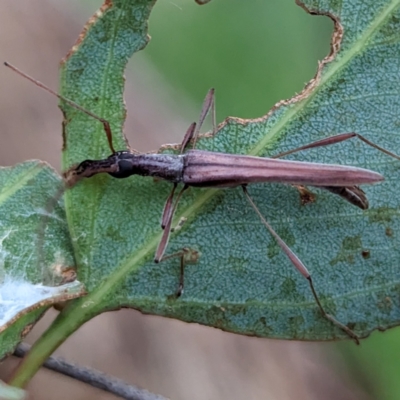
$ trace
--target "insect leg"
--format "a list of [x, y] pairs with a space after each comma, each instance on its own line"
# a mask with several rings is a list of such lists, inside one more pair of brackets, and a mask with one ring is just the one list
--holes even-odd
[[[162, 222], [164, 225], [163, 235], [162, 236], [157, 249], [154, 260], [156, 263], [160, 262], [163, 256], [165, 251], [168, 244], [171, 227], [173, 216], [176, 210], [179, 201], [183, 193], [188, 187], [186, 184], [181, 190], [178, 195], [173, 206], [172, 205], [172, 199], [171, 195], [170, 195], [164, 208], [164, 214], [163, 212]], [[169, 199], [171, 204], [166, 212]]]
[[287, 155], [295, 153], [299, 151], [316, 147], [326, 146], [342, 142], [350, 139], [355, 137], [372, 147], [400, 161], [400, 156], [399, 156], [376, 144], [367, 139], [363, 136], [359, 134], [354, 132], [349, 133], [344, 133], [328, 137], [305, 145], [285, 152], [283, 152], [271, 157], [272, 158], [280, 158]]
[[183, 293], [184, 283], [184, 272], [185, 262], [188, 257], [189, 260], [198, 257], [198, 253], [185, 248], [178, 252], [167, 256], [164, 256], [165, 251], [168, 244], [172, 221], [178, 203], [183, 193], [188, 187], [185, 185], [179, 193], [173, 205], [173, 199], [175, 191], [177, 185], [175, 184], [166, 202], [163, 213], [162, 220], [162, 224], [163, 234], [155, 254], [154, 262], [158, 263], [174, 257], [180, 257], [180, 271], [179, 284], [176, 296], [179, 297]]
[[[287, 151], [271, 157], [274, 158], [278, 158], [304, 150], [311, 148], [331, 145], [345, 141], [355, 137], [372, 147], [390, 156], [400, 160], [400, 157], [373, 143], [361, 135], [353, 132], [345, 133], [333, 136], [307, 144], [298, 148]], [[368, 209], [369, 204], [366, 195], [358, 186], [342, 187], [326, 187], [320, 186], [319, 188], [327, 190], [340, 196], [352, 204], [364, 210]]]
[[196, 123], [194, 121], [189, 127], [186, 132], [183, 139], [181, 146], [180, 153], [182, 154], [185, 150], [188, 144], [193, 137], [194, 132], [196, 127]]
[[351, 338], [359, 345], [359, 339], [357, 335], [348, 327], [337, 320], [332, 316], [326, 312], [321, 303], [314, 287], [312, 279], [310, 274], [306, 267], [293, 251], [289, 247], [270, 225], [263, 216], [253, 201], [249, 194], [245, 185], [242, 186], [245, 195], [253, 208], [257, 214], [260, 218], [262, 222], [277, 242], [281, 248], [298, 271], [308, 280], [313, 296], [317, 304], [319, 309], [323, 316], [325, 318], [341, 329]]
[[216, 131], [216, 122], [215, 103], [214, 90], [213, 88], [209, 90], [204, 100], [198, 123], [192, 123], [189, 127], [185, 135], [181, 145], [181, 154], [185, 150], [187, 146], [191, 139], [193, 139], [193, 148], [195, 148], [196, 143], [198, 135], [206, 117], [211, 109], [213, 128], [213, 135]]
[[161, 228], [164, 230], [168, 222], [172, 217], [171, 214], [173, 209], [173, 205], [172, 204], [175, 192], [177, 185], [178, 184], [174, 183], [173, 189], [168, 197], [164, 207], [163, 214], [162, 213]]
[[361, 188], [357, 186], [345, 187], [324, 186], [319, 188], [324, 189], [341, 197], [350, 203], [358, 207], [363, 210], [368, 209], [369, 203], [365, 193]]
[[215, 133], [216, 128], [215, 123], [216, 125], [215, 118], [215, 97], [214, 93], [215, 91], [212, 87], [208, 92], [203, 102], [202, 108], [198, 122], [195, 130], [193, 134], [194, 141], [193, 142], [193, 148], [195, 148], [196, 143], [198, 135], [206, 117], [211, 109], [212, 115], [213, 129], [213, 133]]
[[[178, 195], [174, 205], [173, 204], [173, 200], [177, 184], [175, 184], [165, 204], [162, 217], [161, 226], [164, 231], [156, 252], [154, 261], [157, 263], [173, 257], [180, 257], [180, 272], [179, 285], [177, 293], [178, 298], [183, 293], [184, 281], [184, 268], [186, 258], [192, 259], [193, 258], [198, 257], [198, 253], [185, 248], [179, 252], [164, 257], [164, 253], [167, 246], [171, 229], [172, 220], [178, 203], [183, 193], [188, 187], [186, 184]], [[216, 120], [214, 94], [214, 89], [210, 89], [204, 100], [198, 123], [192, 123], [187, 130], [181, 144], [180, 153], [184, 152], [189, 142], [193, 139], [193, 149], [195, 146], [197, 137], [207, 115], [211, 108], [213, 127], [213, 134], [216, 130]], [[195, 257], [191, 253], [196, 254]]]
[[180, 268], [179, 285], [176, 294], [177, 297], [179, 297], [183, 294], [184, 290], [184, 271], [186, 263], [192, 263], [197, 262], [199, 256], [199, 252], [193, 249], [187, 248], [183, 248], [180, 251], [166, 256], [163, 256], [160, 262], [162, 262], [172, 258], [179, 257], [180, 259]]

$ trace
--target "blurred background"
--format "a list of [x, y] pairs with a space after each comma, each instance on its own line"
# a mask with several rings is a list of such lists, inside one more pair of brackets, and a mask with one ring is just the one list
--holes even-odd
[[[203, 98], [210, 87], [216, 87], [218, 123], [228, 116], [250, 118], [262, 116], [279, 100], [293, 96], [313, 77], [318, 61], [328, 54], [333, 25], [327, 17], [310, 16], [291, 0], [270, 1], [252, 0], [214, 0], [201, 8], [192, 0], [158, 0], [150, 20], [149, 33], [153, 37], [147, 48], [134, 56], [127, 69], [126, 101], [128, 113], [125, 131], [131, 146], [142, 151], [154, 150], [164, 143], [179, 142], [189, 123], [197, 119]], [[239, 336], [200, 326], [141, 314], [133, 310], [123, 310], [101, 315], [88, 323], [71, 337], [56, 353], [72, 361], [91, 366], [174, 400], [237, 399], [398, 399], [400, 395], [398, 368], [400, 357], [400, 331], [396, 329], [383, 333], [375, 333], [358, 348], [352, 343], [308, 343], [276, 341]], [[86, 21], [100, 5], [101, 1], [57, 0], [5, 0], [0, 3], [0, 59], [9, 61], [53, 88], [58, 88], [58, 63], [74, 43]], [[61, 114], [57, 107], [57, 100], [5, 68], [0, 68], [0, 165], [9, 165], [35, 158], [45, 160], [59, 170], [61, 152]], [[40, 371], [29, 386], [32, 399], [113, 399], [113, 396], [48, 371]], [[57, 312], [51, 310], [28, 337], [28, 342], [33, 342], [53, 319]], [[18, 360], [11, 358], [0, 365], [0, 379], [6, 379]]]

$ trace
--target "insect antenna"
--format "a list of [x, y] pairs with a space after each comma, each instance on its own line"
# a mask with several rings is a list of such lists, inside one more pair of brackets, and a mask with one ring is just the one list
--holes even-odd
[[110, 125], [108, 121], [100, 117], [86, 109], [69, 99], [68, 99], [54, 91], [39, 81], [26, 74], [8, 62], [4, 62], [4, 65], [9, 68], [15, 72], [19, 75], [33, 83], [37, 86], [43, 89], [68, 104], [72, 107], [86, 114], [102, 123], [105, 131], [108, 143], [112, 153], [116, 153], [113, 145], [112, 138], [112, 133]]

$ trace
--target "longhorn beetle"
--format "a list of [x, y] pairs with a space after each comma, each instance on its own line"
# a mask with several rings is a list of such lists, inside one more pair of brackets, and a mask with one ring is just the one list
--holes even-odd
[[[85, 160], [63, 173], [66, 188], [72, 187], [83, 178], [88, 178], [100, 173], [107, 173], [115, 178], [126, 178], [132, 175], [150, 176], [170, 181], [174, 186], [166, 201], [162, 214], [161, 223], [163, 234], [156, 251], [154, 261], [158, 263], [172, 256], [163, 256], [168, 243], [173, 217], [182, 194], [190, 187], [227, 188], [241, 186], [245, 196], [265, 226], [294, 266], [308, 281], [311, 291], [322, 316], [341, 329], [358, 344], [360, 339], [351, 329], [326, 312], [319, 299], [309, 272], [303, 263], [276, 232], [263, 216], [248, 193], [247, 185], [253, 183], [276, 182], [295, 185], [308, 185], [320, 187], [340, 196], [346, 200], [364, 210], [368, 208], [368, 202], [364, 192], [357, 186], [361, 184], [372, 184], [384, 180], [383, 176], [376, 172], [356, 167], [295, 161], [278, 160], [282, 157], [302, 150], [334, 144], [353, 138], [357, 138], [376, 149], [400, 161], [399, 156], [373, 143], [355, 132], [338, 134], [277, 155], [271, 158], [266, 158], [234, 154], [228, 154], [194, 149], [202, 124], [211, 109], [213, 124], [213, 133], [216, 133], [214, 91], [210, 90], [204, 100], [198, 123], [192, 123], [184, 135], [179, 154], [143, 154], [128, 150], [116, 151], [113, 146], [111, 129], [108, 121], [83, 108], [77, 104], [53, 91], [40, 82], [25, 74], [5, 61], [6, 66], [68, 104], [102, 123], [112, 155], [105, 159], [97, 160]], [[176, 254], [182, 259], [177, 297], [183, 293], [184, 281], [184, 265], [187, 248]], [[184, 184], [176, 196], [174, 195], [178, 184]], [[192, 141], [192, 150], [185, 150]]]

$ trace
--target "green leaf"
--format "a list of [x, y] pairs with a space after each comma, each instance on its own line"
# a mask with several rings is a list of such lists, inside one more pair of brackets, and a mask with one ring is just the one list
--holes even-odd
[[[184, 247], [198, 249], [201, 254], [197, 264], [186, 266], [184, 295], [178, 299], [173, 296], [178, 285], [179, 259], [172, 259], [157, 265], [151, 262], [162, 231], [159, 226], [163, 206], [172, 184], [141, 177], [117, 180], [107, 176], [97, 176], [81, 183], [66, 194], [67, 215], [80, 279], [88, 289], [89, 295], [64, 311], [63, 318], [88, 319], [105, 310], [128, 306], [142, 311], [218, 327], [233, 332], [267, 337], [318, 340], [328, 340], [347, 336], [320, 315], [307, 283], [293, 267], [268, 233], [244, 198], [240, 189], [218, 190], [191, 189], [184, 197], [174, 219], [187, 218], [186, 223], [171, 238], [167, 253], [173, 253]], [[330, 313], [363, 337], [378, 328], [383, 329], [399, 324], [398, 267], [400, 257], [397, 236], [399, 232], [399, 201], [396, 195], [400, 163], [354, 140], [346, 143], [293, 155], [293, 159], [360, 166], [382, 173], [387, 179], [382, 184], [364, 187], [370, 202], [370, 209], [363, 212], [331, 194], [316, 190], [316, 203], [302, 206], [294, 188], [277, 184], [254, 185], [248, 189], [262, 213], [310, 270], [323, 304]], [[299, 95], [278, 105], [264, 118], [244, 121], [231, 118], [221, 125], [217, 136], [199, 141], [198, 148], [221, 152], [269, 156], [338, 133], [355, 131], [380, 145], [400, 154], [398, 106], [400, 102], [397, 72], [399, 67], [397, 38], [400, 1], [372, 1], [358, 0], [339, 3], [311, 1], [305, 4], [312, 12], [337, 16], [336, 31], [332, 44], [335, 52], [322, 63], [318, 74]], [[153, 1], [119, 1], [107, 5], [90, 24], [63, 66], [61, 93], [111, 122], [116, 148], [125, 149], [125, 143], [121, 133], [125, 111], [122, 99], [124, 67], [130, 55], [147, 44], [146, 23]], [[66, 141], [65, 168], [86, 159], [104, 158], [110, 154], [101, 124], [73, 109], [64, 107], [66, 117], [65, 132]]]
[[[30, 330], [43, 313], [53, 304], [81, 296], [84, 292], [83, 285], [74, 279], [72, 251], [65, 219], [65, 214], [61, 204], [52, 205], [52, 213], [48, 214], [45, 206], [54, 194], [54, 187], [60, 186], [60, 179], [56, 172], [42, 162], [36, 161], [29, 161], [14, 167], [0, 168], [0, 212], [1, 216], [0, 231], [0, 358], [13, 351], [15, 347]], [[38, 231], [42, 228], [39, 236], [41, 245], [38, 246]], [[43, 223], [44, 219], [47, 223], [44, 231]]]

